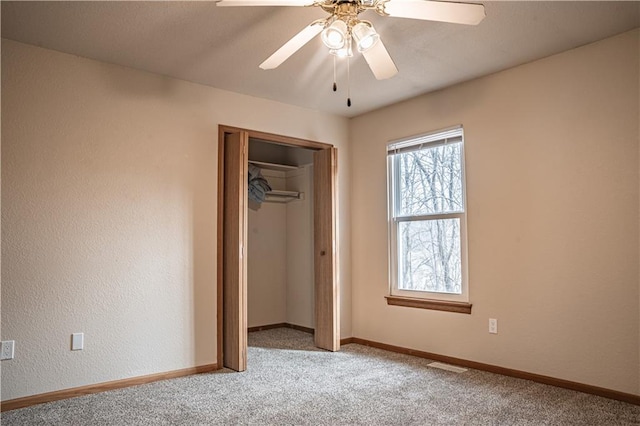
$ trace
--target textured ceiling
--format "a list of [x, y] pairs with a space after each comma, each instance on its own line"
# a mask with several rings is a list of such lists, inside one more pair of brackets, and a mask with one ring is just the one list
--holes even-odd
[[351, 108], [346, 105], [346, 63], [338, 63], [338, 93], [332, 92], [333, 61], [318, 36], [277, 69], [266, 71], [257, 68], [260, 63], [312, 20], [326, 16], [320, 8], [282, 7], [216, 7], [214, 2], [18, 2], [2, 1], [2, 37], [47, 48], [199, 83], [231, 91], [274, 100], [350, 117], [421, 94], [547, 56], [617, 34], [640, 26], [640, 2], [544, 2], [538, 1], [484, 2], [487, 16], [478, 26], [469, 26], [377, 16], [374, 12], [365, 12], [360, 17], [372, 21], [399, 69], [399, 74], [388, 80], [376, 81], [360, 54], [351, 59]]

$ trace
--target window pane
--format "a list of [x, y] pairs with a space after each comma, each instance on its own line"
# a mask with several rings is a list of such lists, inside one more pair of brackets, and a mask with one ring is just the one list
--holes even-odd
[[460, 212], [464, 211], [462, 183], [461, 155], [462, 143], [452, 143], [444, 145], [397, 154], [395, 160], [399, 171], [398, 178], [399, 199], [397, 205], [397, 215], [404, 216]]
[[398, 289], [458, 294], [462, 293], [461, 255], [460, 240], [460, 218], [403, 222], [398, 223], [398, 272], [399, 278]]

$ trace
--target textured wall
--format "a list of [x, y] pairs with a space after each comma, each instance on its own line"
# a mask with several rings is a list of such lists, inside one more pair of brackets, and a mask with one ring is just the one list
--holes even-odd
[[248, 327], [285, 323], [314, 328], [314, 308], [313, 222], [312, 165], [286, 172], [262, 170], [263, 174], [274, 189], [304, 192], [304, 199], [286, 203], [264, 202], [257, 211], [249, 210], [248, 257]]
[[315, 328], [314, 307], [314, 263], [313, 196], [313, 165], [308, 165], [297, 170], [288, 172], [286, 182], [287, 190], [304, 192], [304, 200], [291, 202], [286, 205], [287, 225], [286, 249], [287, 257], [287, 290], [286, 297], [287, 323], [311, 328]]
[[[341, 155], [340, 169], [345, 171], [348, 158], [346, 119], [252, 97], [240, 95], [9, 41], [2, 39], [2, 340], [16, 340], [16, 359], [2, 362], [2, 400], [101, 382], [207, 364], [216, 362], [216, 249], [217, 135], [219, 123], [335, 144]], [[340, 233], [341, 291], [350, 294], [349, 233]], [[348, 228], [349, 173], [339, 174], [339, 197], [342, 203], [339, 219]], [[85, 351], [70, 352], [70, 333], [85, 332]], [[350, 336], [350, 306], [342, 306], [342, 334]]]
[[[248, 222], [247, 278], [248, 308], [248, 326], [250, 327], [282, 323], [286, 322], [287, 312], [286, 298], [287, 288], [287, 254], [286, 250], [287, 234], [287, 227], [286, 204], [266, 202], [261, 204], [257, 211], [249, 209]], [[285, 189], [285, 181], [284, 172], [267, 170], [262, 170], [262, 174], [269, 182], [273, 189]]]
[[[639, 394], [639, 273], [638, 268], [639, 156], [639, 30], [622, 35], [382, 109], [351, 120], [352, 147], [353, 330], [356, 337], [512, 368], [632, 393]], [[385, 145], [391, 140], [457, 125], [465, 125], [470, 299], [474, 313], [466, 315], [386, 305], [384, 297], [388, 291]], [[488, 335], [488, 318], [499, 319], [499, 335]]]

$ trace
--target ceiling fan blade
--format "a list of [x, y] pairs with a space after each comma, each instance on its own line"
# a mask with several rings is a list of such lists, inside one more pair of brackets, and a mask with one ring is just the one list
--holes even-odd
[[216, 3], [216, 6], [308, 6], [313, 4], [315, 0], [221, 0]]
[[440, 1], [420, 0], [391, 0], [384, 4], [384, 11], [393, 17], [427, 20], [470, 25], [477, 25], [484, 19], [485, 15], [484, 7], [482, 4], [460, 3]]
[[281, 64], [321, 32], [324, 27], [324, 20], [320, 20], [314, 22], [306, 27], [287, 42], [262, 63], [259, 67], [265, 70], [277, 68]]
[[363, 52], [362, 53], [365, 59], [377, 80], [381, 80], [390, 78], [397, 74], [398, 70], [397, 68], [381, 40], [378, 40], [373, 47]]

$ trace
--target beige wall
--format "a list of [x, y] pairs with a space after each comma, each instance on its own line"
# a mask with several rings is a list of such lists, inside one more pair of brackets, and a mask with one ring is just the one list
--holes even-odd
[[[382, 109], [353, 119], [350, 128], [352, 181], [353, 335], [366, 339], [561, 378], [639, 395], [639, 222], [639, 80], [638, 53], [639, 31], [635, 31]], [[388, 291], [385, 145], [391, 140], [457, 125], [464, 124], [466, 153], [470, 295], [474, 313], [469, 315], [387, 306], [384, 297]], [[489, 317], [499, 319], [499, 335], [488, 335]]]
[[[2, 400], [7, 400], [28, 395], [216, 362], [216, 257], [217, 125], [223, 124], [335, 144], [340, 152], [338, 188], [340, 203], [340, 283], [343, 294], [350, 294], [349, 225], [348, 121], [343, 118], [81, 58], [2, 39], [2, 261], [2, 340], [16, 340], [16, 359], [2, 362]], [[85, 351], [70, 352], [70, 333], [85, 332]], [[342, 336], [351, 336], [350, 305], [342, 304]]]
[[314, 304], [314, 267], [313, 190], [313, 165], [307, 165], [296, 170], [287, 172], [286, 186], [287, 190], [300, 192], [304, 193], [304, 200], [296, 201], [288, 203], [286, 208], [287, 218], [287, 292], [286, 297], [287, 323], [315, 329]]
[[314, 308], [313, 221], [312, 166], [308, 165], [295, 170], [286, 172], [263, 169], [262, 173], [273, 189], [296, 191], [304, 194], [302, 199], [285, 203], [277, 202], [263, 202], [257, 211], [249, 209], [248, 226], [248, 327], [285, 323], [314, 328]]
[[[286, 301], [287, 285], [287, 209], [285, 204], [265, 202], [260, 204], [258, 210], [249, 209], [248, 220], [247, 253], [247, 302], [248, 326], [253, 327], [287, 322], [287, 305]], [[273, 189], [284, 189], [286, 184], [284, 173], [280, 171], [262, 170], [262, 174], [269, 182]]]

